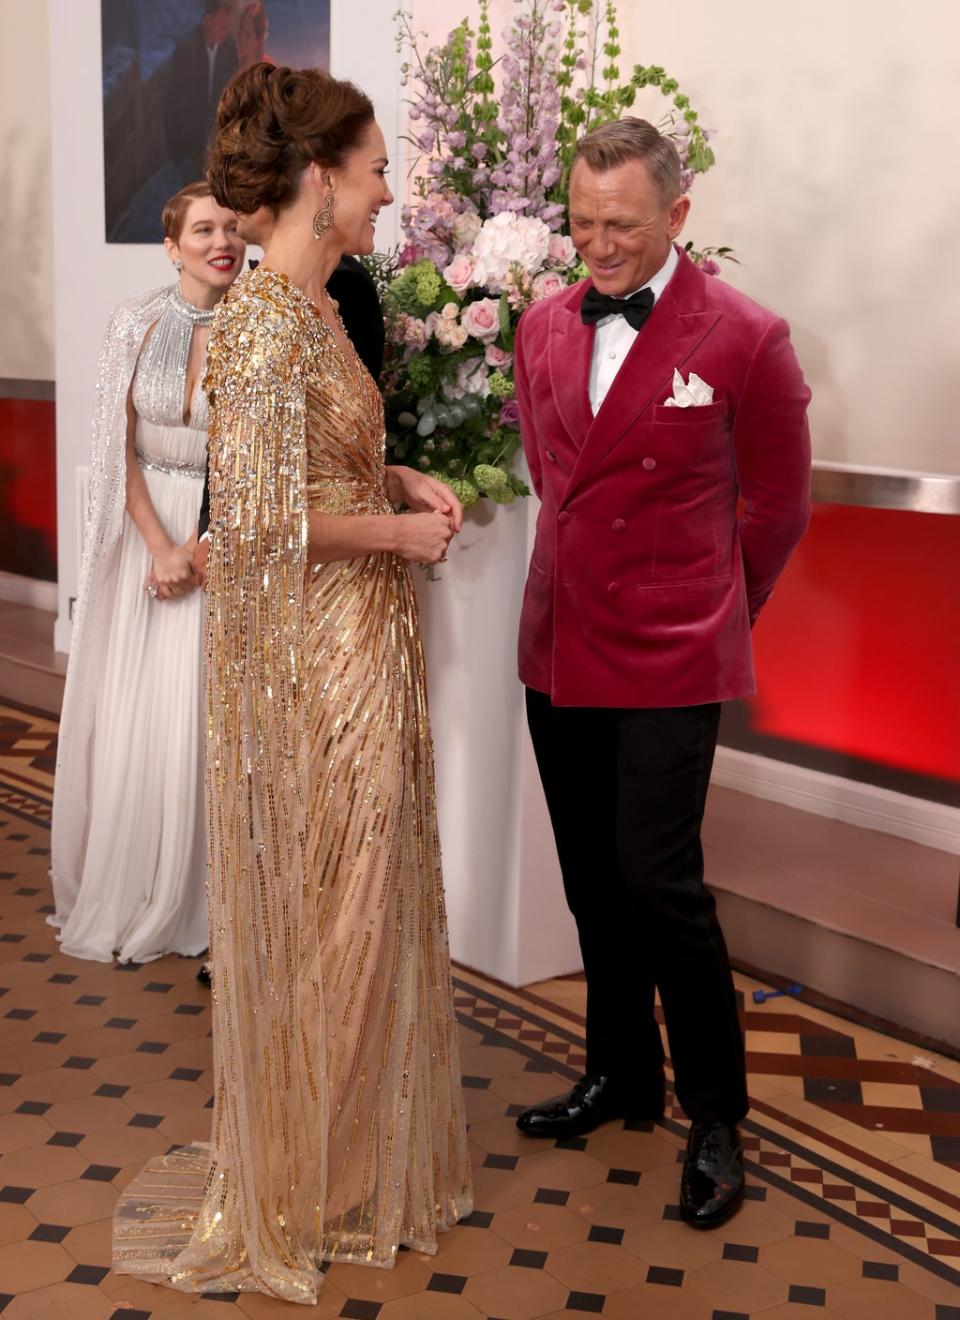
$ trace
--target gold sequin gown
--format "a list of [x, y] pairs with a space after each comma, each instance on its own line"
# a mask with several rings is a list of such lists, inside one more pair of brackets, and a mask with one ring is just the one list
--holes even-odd
[[354, 354], [344, 354], [312, 304], [285, 276], [261, 268], [237, 280], [218, 308], [208, 351], [212, 525], [207, 624], [207, 779], [210, 838], [210, 922], [213, 962], [214, 1115], [211, 1146], [196, 1144], [152, 1162], [125, 1191], [115, 1216], [114, 1269], [190, 1291], [259, 1291], [300, 1303], [315, 1302], [325, 1261], [391, 1266], [401, 1243], [433, 1253], [439, 1233], [470, 1212], [472, 1204], [435, 810], [432, 754], [415, 597], [408, 565], [389, 553], [311, 566], [307, 546], [307, 510], [339, 514], [392, 513], [385, 491], [383, 412], [379, 391]]

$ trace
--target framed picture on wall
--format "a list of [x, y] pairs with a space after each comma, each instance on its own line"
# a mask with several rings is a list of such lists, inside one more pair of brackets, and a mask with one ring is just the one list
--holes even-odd
[[105, 209], [105, 236], [107, 243], [154, 243], [162, 238], [160, 219], [163, 203], [179, 189], [203, 176], [203, 162], [220, 94], [236, 71], [258, 61], [302, 67], [330, 67], [330, 0], [101, 0], [101, 22]]

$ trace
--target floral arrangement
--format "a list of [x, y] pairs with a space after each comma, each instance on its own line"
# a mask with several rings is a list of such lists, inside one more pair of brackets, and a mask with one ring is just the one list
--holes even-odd
[[[618, 28], [613, 0], [516, 0], [519, 11], [504, 37], [504, 53], [495, 62], [487, 0], [480, 0], [476, 32], [465, 18], [441, 45], [422, 53], [408, 12], [397, 14], [404, 85], [410, 87], [408, 139], [421, 155], [414, 199], [403, 211], [404, 245], [398, 253], [370, 261], [384, 304], [389, 339], [383, 381], [386, 402], [388, 461], [412, 465], [448, 481], [467, 507], [483, 496], [504, 505], [529, 491], [510, 466], [520, 442], [512, 369], [515, 328], [524, 308], [586, 275], [570, 238], [562, 233], [569, 176], [578, 137], [631, 108], [640, 88], [657, 87], [670, 104], [658, 127], [674, 137], [683, 165], [683, 188], [715, 163], [709, 139], [687, 97], [661, 67], [637, 66], [627, 82], [620, 82]], [[712, 274], [731, 250], [688, 246], [688, 254]]]

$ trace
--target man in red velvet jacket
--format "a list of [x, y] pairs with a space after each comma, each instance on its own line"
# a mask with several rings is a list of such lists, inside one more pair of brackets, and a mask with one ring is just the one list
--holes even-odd
[[517, 1125], [531, 1136], [574, 1137], [611, 1118], [653, 1119], [664, 1111], [664, 1055], [654, 1013], [655, 988], [663, 1005], [679, 1099], [692, 1125], [681, 1185], [681, 1210], [686, 1221], [703, 1228], [725, 1221], [743, 1199], [742, 1158], [736, 1125], [748, 1111], [743, 1044], [727, 951], [704, 876], [700, 829], [722, 702], [754, 692], [750, 629], [808, 522], [810, 456], [806, 412], [809, 396], [783, 321], [699, 268], [674, 246], [688, 212], [674, 143], [643, 120], [626, 118], [593, 131], [579, 146], [570, 186], [570, 234], [592, 277], [528, 309], [517, 333], [515, 375], [525, 453], [541, 507], [520, 625], [519, 657], [531, 733], [555, 835], [567, 899], [578, 925], [588, 989], [586, 1074], [569, 1094], [521, 1114]]

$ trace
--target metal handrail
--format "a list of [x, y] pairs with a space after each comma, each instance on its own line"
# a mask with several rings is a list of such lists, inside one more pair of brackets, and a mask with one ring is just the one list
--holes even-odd
[[815, 502], [850, 505], [928, 513], [960, 515], [960, 477], [944, 474], [918, 473], [817, 461], [813, 465], [812, 494]]

